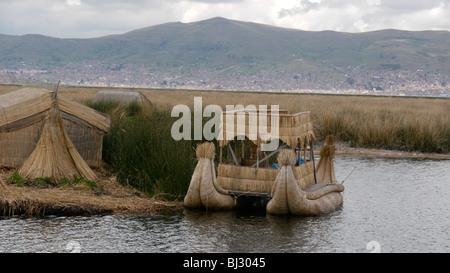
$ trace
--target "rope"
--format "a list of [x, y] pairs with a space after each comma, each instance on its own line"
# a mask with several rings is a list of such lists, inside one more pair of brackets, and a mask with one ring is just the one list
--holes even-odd
[[350, 176], [357, 167], [355, 166], [348, 176], [341, 182], [341, 185], [344, 184], [344, 183]]

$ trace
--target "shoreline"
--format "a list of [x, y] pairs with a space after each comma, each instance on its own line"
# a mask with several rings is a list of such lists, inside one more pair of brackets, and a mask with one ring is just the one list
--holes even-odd
[[[335, 144], [335, 152], [336, 156], [343, 156], [347, 155], [361, 157], [391, 158], [402, 159], [423, 159], [446, 160], [450, 160], [450, 153], [429, 153], [415, 152], [395, 150], [391, 150], [370, 148], [353, 148], [347, 143], [339, 142]], [[319, 149], [317, 152], [321, 151]]]
[[124, 186], [117, 182], [114, 176], [110, 177], [101, 172], [97, 171], [99, 179], [96, 183], [98, 188], [92, 189], [83, 185], [78, 185], [67, 187], [46, 187], [7, 185], [6, 180], [13, 174], [12, 170], [0, 172], [0, 217], [22, 216], [29, 217], [43, 217], [51, 215], [58, 216], [83, 216], [106, 215], [125, 215], [129, 214], [138, 215], [154, 215], [162, 212], [181, 209], [184, 204], [180, 201], [167, 201], [146, 197], [145, 194], [128, 186]]
[[[179, 210], [184, 208], [183, 201], [165, 201], [147, 197], [136, 189], [119, 184], [114, 177], [104, 171], [96, 171], [99, 179], [96, 183], [101, 190], [97, 191], [81, 185], [69, 187], [43, 187], [27, 186], [7, 185], [6, 181], [12, 174], [14, 170], [0, 170], [0, 217], [8, 217], [23, 216], [27, 217], [64, 216], [122, 215], [154, 215], [166, 212]], [[450, 154], [439, 154], [363, 148], [353, 148], [347, 143], [336, 143], [336, 156], [350, 156], [376, 158], [415, 159], [450, 160]]]

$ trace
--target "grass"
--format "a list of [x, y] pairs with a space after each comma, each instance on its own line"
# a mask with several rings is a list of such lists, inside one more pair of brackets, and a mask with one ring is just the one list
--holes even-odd
[[[68, 187], [78, 185], [82, 185], [90, 189], [96, 189], [97, 187], [96, 182], [89, 180], [85, 179], [74, 174], [72, 180], [64, 176], [59, 182], [54, 179], [50, 177], [39, 177], [32, 179], [26, 179], [21, 176], [16, 170], [7, 180], [7, 184], [14, 184], [20, 187], [27, 185], [28, 186], [33, 186], [43, 188], [51, 188], [59, 185], [63, 187]], [[101, 186], [100, 189], [101, 191]]]
[[[171, 126], [178, 118], [169, 117], [172, 106], [182, 103], [192, 107], [195, 97], [202, 97], [203, 105], [216, 104], [225, 109], [226, 105], [248, 104], [261, 105], [277, 105], [292, 112], [311, 111], [315, 134], [321, 143], [328, 134], [334, 134], [338, 141], [349, 142], [354, 147], [374, 148], [437, 153], [450, 153], [450, 99], [440, 98], [385, 97], [263, 93], [207, 91], [133, 89], [135, 91], [140, 91], [150, 99], [155, 107], [150, 113], [134, 105], [127, 107], [117, 104], [88, 104], [92, 107], [110, 115], [112, 122], [111, 131], [104, 137], [103, 157], [122, 184], [130, 185], [151, 195], [171, 200], [181, 199], [186, 192], [196, 163], [194, 149], [199, 141], [174, 141], [170, 135]], [[58, 90], [62, 95], [80, 101], [86, 101], [93, 97], [101, 88], [86, 88], [62, 87]]]
[[[115, 107], [110, 107], [108, 113], [112, 118], [112, 123], [110, 131], [104, 139], [103, 156], [105, 162], [109, 164], [120, 183], [132, 186], [152, 196], [168, 200], [178, 200], [183, 197], [189, 185], [191, 176], [195, 166], [195, 160], [194, 141], [174, 141], [171, 135], [171, 125], [177, 119], [170, 117], [170, 111], [165, 109], [153, 109], [151, 115], [142, 111], [138, 105], [132, 104], [127, 106], [119, 105]], [[106, 109], [105, 105], [101, 103], [97, 105], [89, 105], [97, 109]]]
[[244, 97], [238, 93], [164, 91], [166, 98], [158, 103], [159, 107], [155, 108], [151, 113], [147, 113], [135, 105], [123, 106], [116, 104], [105, 105], [99, 104], [89, 106], [104, 111], [112, 117], [112, 125], [110, 133], [106, 135], [104, 143], [104, 159], [112, 168], [121, 183], [132, 186], [150, 195], [170, 200], [180, 200], [186, 193], [196, 162], [194, 148], [199, 141], [174, 141], [170, 133], [173, 122], [179, 119], [170, 117], [170, 109], [174, 102], [184, 101], [192, 107], [194, 96], [203, 96], [203, 107], [209, 104], [218, 103], [224, 110], [226, 104], [276, 104], [293, 112], [311, 110], [318, 141], [323, 141], [326, 135], [333, 134], [338, 140], [349, 142], [355, 147], [366, 147], [428, 152], [450, 152], [450, 100], [441, 99], [329, 96], [261, 94], [248, 94]]
[[[450, 151], [450, 100], [412, 99], [384, 98], [378, 102], [373, 98], [367, 98], [367, 102], [359, 105], [348, 103], [343, 106], [335, 107], [315, 113], [315, 119], [319, 126], [318, 131], [320, 137], [330, 134], [334, 134], [342, 141], [348, 141], [355, 147], [361, 147], [402, 150], [408, 151], [433, 152], [441, 153]], [[400, 104], [398, 102], [409, 102]]]

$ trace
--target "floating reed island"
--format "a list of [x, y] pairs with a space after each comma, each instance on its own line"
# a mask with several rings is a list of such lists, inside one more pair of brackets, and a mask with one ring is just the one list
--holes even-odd
[[41, 88], [24, 88], [0, 96], [0, 216], [37, 216], [56, 215], [61, 216], [127, 213], [144, 214], [152, 214], [164, 209], [178, 208], [182, 205], [175, 202], [166, 202], [144, 197], [138, 191], [119, 184], [111, 174], [105, 175], [102, 157], [103, 137], [110, 130], [110, 117], [84, 105], [58, 95], [57, 88], [54, 92]]
[[[245, 133], [236, 137], [232, 140], [225, 140], [225, 136], [219, 142], [219, 162], [216, 175], [214, 160], [215, 156], [215, 145], [210, 142], [203, 143], [197, 147], [197, 156], [198, 162], [193, 174], [188, 191], [183, 202], [186, 208], [227, 209], [232, 209], [239, 206], [239, 199], [243, 197], [250, 197], [265, 198], [269, 200], [266, 206], [267, 213], [274, 214], [315, 215], [331, 212], [343, 203], [343, 196], [344, 186], [337, 182], [334, 171], [334, 136], [328, 136], [325, 143], [320, 152], [320, 158], [316, 165], [314, 155], [313, 142], [315, 138], [309, 112], [291, 114], [281, 110], [277, 116], [279, 125], [279, 133], [277, 137], [280, 145], [273, 151], [269, 153], [263, 152], [261, 146], [272, 140], [274, 136], [267, 138], [264, 142], [259, 136], [251, 141], [249, 118], [247, 114]], [[236, 125], [237, 118], [232, 121], [233, 125], [224, 117], [221, 125], [223, 136], [229, 133], [237, 136]], [[277, 153], [277, 162], [271, 162]]]

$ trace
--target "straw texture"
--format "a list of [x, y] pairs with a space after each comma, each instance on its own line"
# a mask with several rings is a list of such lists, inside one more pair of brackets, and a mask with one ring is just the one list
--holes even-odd
[[[222, 188], [235, 191], [249, 191], [265, 193], [270, 193], [271, 191], [280, 169], [274, 168], [255, 168], [248, 166], [239, 166], [228, 164], [218, 164], [218, 175], [217, 179], [218, 183]], [[298, 184], [301, 189], [305, 189], [313, 184], [314, 184], [314, 168], [312, 162], [307, 162], [292, 168]], [[289, 158], [286, 160], [293, 160]]]
[[35, 148], [41, 134], [45, 121], [46, 112], [44, 117], [40, 120], [23, 128], [21, 128], [11, 132], [0, 132], [0, 166], [11, 168], [16, 168], [20, 167], [23, 163], [29, 156]]
[[[287, 114], [287, 112], [281, 112], [277, 115], [274, 114], [274, 118], [278, 121], [279, 129], [278, 136], [273, 132], [271, 130], [272, 119], [270, 113], [268, 113], [266, 125], [259, 125], [259, 113], [252, 112], [257, 118], [256, 126], [250, 122], [252, 118], [248, 111], [237, 111], [233, 112], [223, 112], [221, 123], [221, 128], [224, 128], [221, 132], [221, 139], [218, 144], [222, 147], [226, 146], [232, 139], [227, 139], [227, 135], [231, 135], [235, 137], [238, 135], [238, 130], [239, 116], [244, 114], [245, 126], [245, 136], [258, 146], [261, 143], [265, 143], [278, 138], [291, 147], [295, 147], [298, 143], [302, 146], [306, 143], [311, 143], [309, 142], [316, 139], [313, 131], [313, 127], [310, 116], [310, 112], [302, 112], [294, 114]], [[227, 121], [226, 114], [234, 114], [234, 118], [231, 122]], [[260, 135], [260, 132], [267, 132], [267, 134]], [[256, 132], [256, 136], [251, 134]]]
[[15, 128], [8, 125], [18, 121], [35, 115], [47, 111], [50, 107], [52, 103], [52, 97], [48, 90], [44, 89], [29, 88], [25, 88], [17, 91], [6, 94], [0, 96], [0, 127], [5, 131], [15, 130]]
[[283, 150], [279, 156], [279, 162], [281, 166], [281, 169], [274, 183], [272, 191], [272, 198], [267, 205], [267, 212], [271, 214], [285, 214], [308, 215], [315, 215], [330, 212], [343, 203], [343, 198], [340, 192], [344, 190], [342, 185], [325, 185], [316, 190], [311, 190], [306, 192], [302, 190], [296, 181], [292, 167], [292, 158], [296, 158], [294, 152], [290, 150]]
[[320, 152], [320, 158], [318, 163], [316, 167], [316, 174], [318, 182], [329, 183], [337, 183], [337, 180], [335, 176], [334, 163], [335, 146], [334, 145], [334, 136], [327, 136], [326, 139], [325, 144], [322, 148]]
[[198, 146], [196, 151], [198, 162], [193, 174], [188, 191], [185, 197], [184, 202], [185, 207], [194, 208], [205, 207], [209, 209], [229, 209], [235, 206], [234, 199], [227, 194], [229, 193], [218, 185], [216, 178], [214, 162], [215, 148], [213, 143], [206, 142]]
[[[50, 115], [50, 110], [52, 106], [53, 100], [52, 92], [45, 89], [33, 88], [24, 88], [19, 90], [0, 96], [0, 166], [14, 168], [20, 168], [31, 154], [36, 147], [47, 119]], [[102, 150], [103, 136], [109, 131], [110, 123], [109, 117], [82, 104], [58, 96], [58, 107], [62, 117], [64, 127], [71, 141], [84, 160], [92, 167], [100, 167], [102, 163]]]
[[66, 98], [58, 96], [58, 106], [61, 111], [70, 115], [63, 115], [68, 118], [71, 116], [75, 117], [87, 124], [104, 132], [108, 132], [110, 127], [110, 122], [111, 124], [110, 118], [106, 115], [102, 113], [84, 105], [75, 101], [70, 100]]
[[39, 141], [34, 150], [19, 170], [19, 173], [26, 178], [51, 177], [57, 180], [66, 177], [70, 179], [75, 175], [88, 179], [93, 180], [97, 178], [95, 174], [82, 158], [72, 143], [64, 128], [62, 118], [58, 108], [58, 103], [57, 98], [55, 98], [44, 126]]

